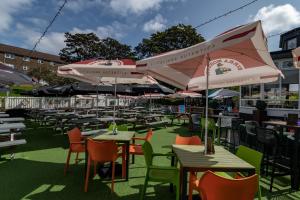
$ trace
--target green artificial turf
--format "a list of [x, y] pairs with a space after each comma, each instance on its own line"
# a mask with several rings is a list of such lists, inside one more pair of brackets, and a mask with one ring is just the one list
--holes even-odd
[[[111, 194], [110, 185], [110, 181], [103, 181], [97, 176], [94, 180], [90, 180], [89, 190], [86, 194], [83, 190], [84, 184], [84, 161], [77, 165], [74, 165], [74, 160], [75, 154], [71, 159], [71, 166], [68, 174], [64, 177], [64, 166], [67, 154], [68, 142], [67, 136], [54, 131], [50, 128], [40, 127], [36, 124], [27, 121], [27, 129], [24, 136], [27, 141], [26, 145], [20, 146], [15, 149], [15, 159], [11, 161], [7, 152], [0, 161], [0, 200], [16, 200], [20, 199], [35, 200], [56, 200], [109, 199], [132, 200], [139, 199], [139, 195], [144, 181], [145, 171], [145, 165], [143, 156], [136, 156], [135, 164], [130, 164], [129, 175], [129, 181], [124, 181], [117, 178], [115, 186], [115, 192]], [[171, 127], [158, 129], [154, 131], [152, 142], [155, 152], [169, 152], [170, 150], [164, 146], [172, 144], [177, 133], [184, 135], [191, 134], [186, 127], [177, 124]], [[269, 179], [263, 178], [261, 182], [263, 187], [263, 196], [269, 199], [300, 199], [300, 192], [291, 192], [289, 188], [289, 177], [276, 179], [274, 186], [274, 191], [271, 195], [267, 192]], [[169, 184], [150, 183], [145, 199], [155, 199], [159, 198], [164, 200], [175, 199], [175, 193], [169, 193]], [[169, 165], [171, 161], [167, 158], [159, 158], [155, 162], [164, 165]], [[140, 130], [137, 134], [141, 136], [146, 134], [146, 130]], [[80, 158], [85, 158], [83, 153]]]

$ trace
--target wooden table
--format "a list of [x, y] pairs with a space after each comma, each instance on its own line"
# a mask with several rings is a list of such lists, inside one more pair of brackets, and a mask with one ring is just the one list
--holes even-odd
[[275, 126], [280, 128], [280, 134], [283, 134], [283, 128], [290, 128], [295, 130], [294, 136], [293, 149], [292, 164], [291, 183], [291, 188], [295, 190], [299, 190], [300, 183], [300, 179], [299, 158], [299, 144], [300, 126], [298, 125], [288, 125], [286, 121], [276, 120], [272, 120], [268, 121], [263, 121], [262, 124], [266, 125], [270, 125]]
[[255, 167], [249, 164], [235, 155], [231, 153], [222, 147], [218, 146], [215, 146], [215, 154], [204, 155], [204, 145], [172, 145], [173, 150], [177, 157], [179, 161], [181, 169], [181, 184], [182, 190], [181, 195], [181, 199], [187, 199], [187, 179], [189, 171], [202, 172], [209, 170], [213, 171], [230, 172], [247, 172], [250, 174], [255, 174]]
[[[118, 131], [116, 135], [113, 134], [112, 131], [102, 130], [98, 132], [99, 135], [92, 137], [93, 140], [104, 141], [116, 141], [117, 143], [121, 143], [126, 145], [126, 181], [128, 180], [129, 168], [129, 148], [130, 142], [136, 133], [129, 131]], [[86, 162], [85, 164], [87, 168], [87, 150], [86, 152]], [[87, 148], [87, 145], [86, 146]]]

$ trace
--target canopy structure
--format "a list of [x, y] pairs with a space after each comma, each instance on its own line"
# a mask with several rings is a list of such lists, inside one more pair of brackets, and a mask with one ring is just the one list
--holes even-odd
[[12, 84], [19, 85], [28, 85], [33, 84], [32, 78], [31, 78], [25, 74], [22, 73], [10, 67], [0, 63], [0, 84], [5, 85], [14, 85]]
[[218, 99], [229, 98], [237, 96], [239, 96], [239, 92], [227, 89], [222, 89], [224, 88], [220, 89], [214, 92], [207, 97], [209, 98]]
[[173, 98], [184, 98], [189, 97], [194, 98], [198, 98], [202, 97], [202, 95], [196, 92], [190, 91], [184, 90], [186, 91], [179, 91], [173, 94], [168, 95], [168, 97]]
[[[149, 76], [147, 76], [140, 72], [136, 71], [135, 61], [128, 59], [124, 59], [122, 60], [88, 60], [75, 63], [59, 67], [57, 72], [58, 76], [62, 76], [68, 78], [73, 78], [85, 82], [97, 85], [104, 84], [114, 84], [115, 88], [115, 97], [117, 97], [116, 92], [117, 94], [117, 84], [121, 83], [122, 84], [157, 84], [156, 80]], [[115, 111], [114, 113], [114, 120], [115, 118]], [[115, 110], [115, 104], [114, 106], [114, 112]]]
[[95, 85], [100, 84], [115, 84], [117, 79], [117, 83], [122, 84], [157, 84], [156, 80], [149, 76], [147, 76], [140, 72], [136, 70], [135, 62], [128, 59], [122, 60], [89, 60], [78, 62], [71, 64], [58, 67], [57, 75], [63, 77], [76, 79], [80, 81], [87, 82]]
[[300, 68], [300, 47], [297, 48], [293, 50], [292, 49], [293, 61], [294, 65], [296, 68]]
[[[137, 62], [137, 67], [140, 72], [146, 72], [154, 78], [175, 86], [182, 89], [188, 89], [193, 91], [206, 90], [207, 95], [209, 89], [219, 88], [252, 84], [264, 83], [276, 81], [281, 73], [274, 64], [267, 48], [267, 41], [262, 29], [261, 22], [257, 21], [231, 29], [217, 36], [211, 40], [203, 42], [187, 48], [173, 51], [141, 60]], [[207, 148], [207, 135], [208, 95], [206, 96], [206, 104], [205, 143]]]

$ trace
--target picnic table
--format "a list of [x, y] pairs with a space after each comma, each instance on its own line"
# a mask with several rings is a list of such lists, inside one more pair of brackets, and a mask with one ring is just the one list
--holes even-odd
[[[126, 145], [126, 181], [128, 180], [129, 174], [129, 148], [130, 142], [134, 136], [135, 133], [130, 131], [118, 131], [117, 134], [113, 134], [113, 132], [112, 131], [104, 130], [103, 129], [99, 131], [96, 136], [92, 137], [93, 140], [102, 141], [116, 141], [117, 143], [121, 143]], [[85, 164], [87, 168], [87, 149], [86, 151], [86, 160]], [[87, 145], [86, 146], [87, 148]]]
[[0, 118], [0, 123], [4, 123], [19, 122], [23, 122], [25, 119], [22, 117], [17, 117], [13, 118]]
[[115, 117], [116, 118], [110, 117], [102, 117], [100, 118], [95, 118], [97, 119], [101, 122], [107, 122], [105, 123], [112, 122], [115, 120], [116, 121], [123, 121], [124, 119], [125, 118], [121, 118]]
[[174, 152], [176, 156], [179, 161], [181, 170], [181, 184], [182, 190], [181, 195], [181, 199], [187, 199], [187, 182], [188, 172], [192, 171], [195, 172], [203, 172], [209, 170], [223, 172], [247, 172], [252, 175], [255, 174], [255, 167], [246, 162], [235, 155], [231, 153], [222, 147], [220, 146], [215, 146], [215, 154], [204, 154], [204, 145], [177, 145], [173, 144], [172, 147]]
[[9, 114], [3, 113], [1, 115], [0, 113], [0, 118], [2, 118], [9, 117]]
[[6, 123], [4, 124], [0, 124], [0, 130], [9, 130], [11, 131], [17, 129], [25, 129], [26, 127], [24, 123]]
[[299, 190], [300, 182], [300, 178], [299, 159], [299, 152], [300, 126], [298, 125], [288, 125], [286, 121], [278, 120], [271, 120], [269, 121], [263, 121], [261, 124], [274, 126], [279, 128], [281, 134], [283, 135], [283, 129], [286, 128], [290, 128], [295, 130], [294, 136], [292, 137], [293, 139], [293, 145], [292, 164], [291, 183], [291, 188], [295, 190]]

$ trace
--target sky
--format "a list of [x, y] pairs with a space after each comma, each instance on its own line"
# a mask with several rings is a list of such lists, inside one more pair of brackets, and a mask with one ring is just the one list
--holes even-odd
[[[64, 47], [64, 32], [79, 33], [86, 33], [93, 32], [101, 38], [111, 37], [131, 46], [134, 47], [144, 38], [148, 38], [154, 32], [163, 30], [179, 23], [190, 24], [194, 27], [208, 20], [247, 3], [252, 0], [211, 0], [207, 1], [201, 0], [68, 0], [68, 2], [37, 48], [40, 51], [54, 54], [58, 54], [60, 49]], [[1, 0], [0, 13], [0, 43], [3, 43], [25, 48], [32, 49], [35, 43], [40, 36], [63, 2], [63, 0]], [[199, 28], [196, 30], [207, 40], [211, 39], [215, 36], [233, 27], [258, 20], [262, 20], [265, 35], [271, 35], [286, 31], [296, 27], [300, 27], [300, 0], [258, 0], [257, 2], [239, 11], [233, 13]], [[279, 36], [268, 38], [269, 51], [274, 51], [279, 50]]]

